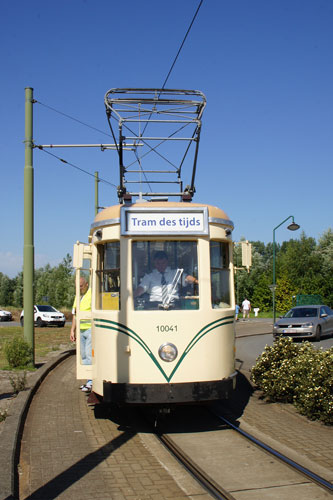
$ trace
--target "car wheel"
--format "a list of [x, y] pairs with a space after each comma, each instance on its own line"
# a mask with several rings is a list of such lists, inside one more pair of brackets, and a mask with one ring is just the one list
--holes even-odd
[[22, 318], [21, 317], [20, 322], [20, 323], [23, 328], [24, 324], [24, 319]]
[[36, 323], [37, 327], [41, 327], [43, 326], [43, 322], [41, 318], [39, 317], [38, 316]]
[[65, 322], [64, 322], [60, 325], [63, 327], [65, 327]]
[[316, 328], [315, 336], [315, 340], [319, 342], [321, 338], [321, 327], [319, 324]]

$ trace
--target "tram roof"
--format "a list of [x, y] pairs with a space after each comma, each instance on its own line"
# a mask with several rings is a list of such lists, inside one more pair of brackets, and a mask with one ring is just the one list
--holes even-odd
[[208, 216], [211, 222], [219, 222], [231, 227], [232, 228], [234, 227], [233, 223], [225, 212], [218, 207], [206, 204], [181, 202], [172, 202], [161, 201], [157, 202], [143, 202], [131, 204], [120, 204], [107, 207], [100, 211], [95, 217], [93, 227], [97, 222], [100, 225], [105, 221], [115, 220], [120, 219], [121, 209], [126, 207], [154, 209], [165, 208], [178, 208], [180, 209], [185, 208], [187, 209], [201, 207], [207, 207], [208, 211]]

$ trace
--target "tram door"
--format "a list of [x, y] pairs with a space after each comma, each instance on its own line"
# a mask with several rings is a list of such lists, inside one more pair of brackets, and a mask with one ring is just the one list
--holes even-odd
[[92, 258], [92, 248], [91, 244], [86, 244], [78, 242], [74, 245], [73, 260], [73, 264], [75, 269], [76, 287], [76, 294], [73, 305], [73, 312], [75, 312], [76, 324], [76, 353], [77, 357], [76, 362], [78, 379], [92, 379], [92, 311], [91, 302]]

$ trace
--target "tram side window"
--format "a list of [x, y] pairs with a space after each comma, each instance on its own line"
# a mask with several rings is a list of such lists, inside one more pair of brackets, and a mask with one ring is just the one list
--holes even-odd
[[212, 308], [225, 308], [230, 307], [230, 281], [229, 258], [229, 244], [224, 242], [216, 241], [210, 241], [210, 255], [211, 277], [211, 288]]
[[96, 303], [98, 309], [109, 310], [120, 310], [120, 245], [118, 241], [98, 245], [97, 279], [97, 299]]
[[134, 303], [134, 309], [139, 310], [147, 309], [156, 310], [199, 309], [199, 294], [197, 248], [197, 241], [160, 241], [133, 241], [132, 248], [132, 279]]

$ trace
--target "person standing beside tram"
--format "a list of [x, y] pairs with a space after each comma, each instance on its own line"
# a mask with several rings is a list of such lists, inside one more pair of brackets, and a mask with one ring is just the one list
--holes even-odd
[[[92, 353], [91, 330], [91, 321], [87, 320], [81, 320], [80, 325], [80, 351], [82, 364], [87, 365], [92, 365]], [[85, 277], [80, 277], [80, 311], [91, 311], [91, 290], [88, 282]], [[76, 296], [75, 298], [72, 310], [72, 323], [70, 335], [70, 339], [73, 343], [76, 339]], [[79, 388], [84, 392], [90, 392], [92, 387], [92, 380], [89, 380]]]

